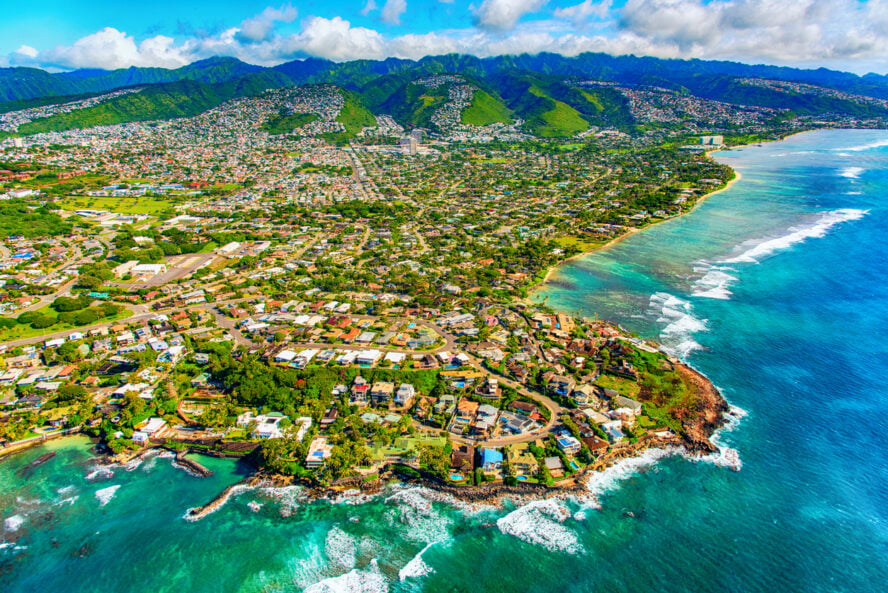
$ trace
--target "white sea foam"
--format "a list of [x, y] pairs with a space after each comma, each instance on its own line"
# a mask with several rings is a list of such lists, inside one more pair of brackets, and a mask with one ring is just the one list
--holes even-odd
[[326, 536], [324, 550], [328, 561], [331, 566], [341, 569], [355, 569], [357, 553], [357, 544], [354, 538], [338, 527], [334, 527]]
[[572, 554], [578, 554], [583, 551], [577, 535], [571, 530], [562, 524], [571, 514], [566, 508], [553, 499], [547, 499], [532, 502], [511, 512], [497, 521], [497, 526], [502, 533], [510, 535], [529, 543], [541, 546], [553, 551], [559, 551]]
[[25, 522], [25, 518], [21, 515], [16, 514], [12, 516], [5, 519], [4, 524], [4, 530], [7, 532], [14, 532], [19, 530]]
[[845, 167], [839, 172], [839, 176], [851, 179], [855, 179], [859, 178], [862, 173], [866, 171], [864, 168], [853, 166], [849, 167]]
[[425, 495], [425, 490], [421, 488], [408, 488], [399, 491], [385, 499], [385, 503], [395, 505], [386, 513], [393, 523], [399, 523], [405, 526], [405, 537], [412, 540], [427, 543], [446, 541], [450, 536], [450, 527], [453, 521], [435, 510], [431, 502]]
[[737, 450], [728, 446], [722, 439], [724, 433], [734, 430], [740, 423], [747, 414], [747, 412], [738, 406], [731, 405], [728, 412], [725, 417], [726, 421], [725, 425], [710, 437], [710, 441], [716, 446], [717, 450], [709, 455], [702, 456], [686, 456], [693, 461], [700, 461], [712, 463], [718, 466], [728, 468], [738, 472], [742, 467], [742, 461]]
[[662, 459], [674, 455], [679, 455], [683, 451], [678, 447], [647, 449], [638, 456], [625, 458], [619, 461], [612, 466], [601, 472], [592, 472], [585, 485], [596, 502], [599, 496], [615, 489], [624, 481], [636, 475], [641, 471], [649, 469]]
[[888, 146], [888, 140], [880, 140], [869, 143], [850, 147], [838, 148], [832, 149], [833, 151], [840, 152], [859, 152], [881, 147]]
[[703, 298], [709, 298], [723, 300], [729, 300], [732, 295], [729, 287], [739, 280], [738, 278], [728, 273], [728, 271], [733, 271], [733, 268], [722, 266], [710, 266], [704, 275], [694, 283], [692, 296]]
[[86, 476], [86, 480], [91, 481], [103, 478], [108, 479], [114, 476], [114, 473], [111, 466], [99, 465], [95, 465], [92, 469]]
[[791, 228], [789, 233], [779, 237], [756, 241], [749, 244], [741, 254], [725, 260], [721, 263], [757, 263], [763, 258], [811, 238], [819, 238], [824, 236], [835, 226], [842, 223], [859, 219], [868, 214], [868, 210], [852, 209], [840, 209], [832, 211], [825, 212], [813, 223], [807, 226]]
[[692, 352], [703, 347], [693, 339], [693, 335], [699, 332], [707, 331], [706, 320], [701, 320], [693, 315], [693, 304], [668, 293], [659, 292], [650, 297], [650, 306], [659, 323], [664, 324], [661, 334], [664, 349], [669, 353], [679, 357], [686, 357]]
[[339, 576], [325, 579], [309, 586], [304, 589], [303, 593], [383, 593], [388, 591], [388, 581], [379, 571], [375, 560], [371, 562], [368, 570], [361, 570], [355, 569]]
[[109, 487], [101, 489], [95, 492], [95, 497], [98, 499], [100, 506], [104, 506], [110, 502], [113, 498], [117, 491], [120, 487], [120, 485], [114, 485]]
[[301, 504], [307, 499], [304, 489], [301, 486], [295, 485], [280, 487], [262, 486], [257, 489], [257, 494], [261, 497], [273, 500], [279, 504], [282, 516], [288, 516]]
[[435, 572], [423, 559], [423, 554], [436, 543], [432, 542], [424, 547], [421, 551], [402, 568], [399, 571], [398, 575], [401, 582], [409, 578], [418, 578]]

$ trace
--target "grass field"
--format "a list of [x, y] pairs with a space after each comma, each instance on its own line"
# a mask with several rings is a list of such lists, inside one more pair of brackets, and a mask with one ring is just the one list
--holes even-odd
[[139, 197], [108, 197], [78, 196], [66, 198], [56, 202], [62, 209], [70, 211], [81, 209], [103, 210], [123, 214], [142, 214], [155, 215], [172, 208], [177, 203], [187, 201], [184, 197], [177, 200], [143, 196]]
[[533, 132], [542, 137], [559, 137], [572, 136], [587, 129], [589, 125], [580, 112], [566, 103], [550, 98], [538, 87], [532, 86], [527, 90], [534, 95], [547, 98], [554, 104], [553, 108], [538, 115], [533, 118]]
[[496, 123], [508, 124], [512, 123], [510, 111], [507, 106], [489, 94], [480, 90], [476, 90], [472, 98], [470, 106], [464, 110], [461, 115], [461, 121], [463, 124], [476, 126], [484, 126]]
[[561, 237], [555, 239], [556, 242], [563, 247], [567, 248], [572, 247], [584, 252], [593, 250], [599, 247], [605, 243], [604, 241], [599, 241], [571, 236], [567, 236]]
[[[65, 323], [57, 323], [50, 327], [39, 329], [35, 329], [28, 325], [20, 325], [10, 328], [4, 328], [0, 329], [0, 342], [7, 342], [53, 334], [59, 332], [78, 329], [78, 327], [90, 327], [88, 326], [78, 326]], [[119, 313], [111, 317], [104, 318], [91, 325], [100, 324], [122, 320], [131, 317], [133, 313], [130, 309], [124, 309]], [[55, 314], [50, 308], [43, 308], [39, 312], [49, 314]]]
[[606, 374], [602, 374], [595, 380], [594, 384], [602, 388], [615, 390], [625, 397], [635, 399], [640, 391], [639, 383], [627, 379]]

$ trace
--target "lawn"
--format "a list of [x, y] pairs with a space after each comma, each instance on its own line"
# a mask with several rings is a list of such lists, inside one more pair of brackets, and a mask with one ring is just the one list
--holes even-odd
[[603, 241], [588, 239], [581, 237], [565, 236], [556, 238], [554, 241], [564, 248], [575, 248], [583, 252], [587, 252], [596, 249], [606, 243]]
[[[11, 328], [0, 328], [0, 343], [43, 336], [60, 332], [77, 329], [79, 327], [91, 327], [89, 326], [78, 326], [66, 323], [57, 323], [47, 328], [36, 329], [28, 325], [21, 324]], [[103, 318], [91, 325], [101, 324], [125, 319], [132, 316], [133, 312], [129, 309], [124, 309], [119, 313], [111, 317]], [[45, 308], [40, 310], [41, 313], [54, 314], [51, 309]]]
[[91, 196], [77, 197], [72, 196], [56, 202], [62, 209], [72, 211], [80, 209], [103, 210], [123, 214], [139, 214], [156, 215], [173, 207], [176, 203], [187, 201], [183, 198], [175, 200], [170, 200], [154, 197], [143, 196], [139, 197], [95, 197]]
[[623, 396], [634, 399], [638, 396], [640, 389], [638, 382], [627, 379], [606, 374], [602, 374], [595, 380], [594, 384], [605, 389], [612, 389], [618, 392]]

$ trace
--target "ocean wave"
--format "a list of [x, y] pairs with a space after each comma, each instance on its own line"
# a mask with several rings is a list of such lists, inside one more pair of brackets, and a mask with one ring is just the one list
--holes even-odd
[[78, 500], [79, 496], [78, 495], [75, 495], [62, 499], [55, 503], [57, 507], [67, 504], [72, 505]]
[[385, 503], [394, 505], [387, 513], [393, 523], [400, 523], [408, 528], [405, 531], [405, 537], [418, 542], [429, 543], [446, 541], [450, 536], [450, 528], [452, 524], [452, 520], [436, 511], [431, 502], [425, 495], [425, 490], [420, 488], [407, 488], [385, 498]]
[[888, 146], [888, 140], [879, 140], [869, 143], [850, 147], [836, 148], [831, 150], [838, 152], [859, 152], [881, 147]]
[[853, 166], [843, 168], [839, 173], [839, 176], [851, 179], [858, 179], [863, 172], [865, 172], [865, 169], [860, 167]]
[[270, 499], [278, 504], [280, 516], [285, 518], [291, 516], [296, 509], [308, 499], [302, 486], [291, 485], [292, 486], [278, 487], [266, 486], [258, 488], [257, 494], [262, 497]]
[[707, 320], [701, 320], [693, 315], [693, 305], [687, 301], [668, 293], [658, 292], [650, 297], [650, 307], [653, 314], [657, 315], [657, 322], [665, 325], [661, 331], [661, 340], [663, 344], [663, 349], [668, 353], [683, 358], [687, 357], [693, 351], [702, 349], [701, 345], [693, 339], [693, 335], [700, 332], [707, 331]]
[[425, 576], [435, 571], [423, 560], [423, 554], [437, 542], [432, 542], [427, 545], [412, 559], [403, 567], [399, 571], [398, 576], [400, 581], [404, 581], [408, 578], [416, 578]]
[[357, 560], [357, 544], [354, 538], [338, 527], [334, 527], [328, 533], [325, 539], [324, 552], [330, 566], [342, 569], [351, 569], [355, 568]]
[[735, 471], [740, 471], [742, 467], [742, 462], [738, 450], [727, 445], [722, 438], [725, 433], [732, 431], [741, 423], [742, 419], [746, 417], [747, 412], [738, 406], [730, 405], [729, 410], [725, 417], [726, 421], [725, 425], [714, 433], [709, 439], [715, 446], [717, 450], [709, 455], [701, 456], [686, 456], [689, 460], [697, 462], [699, 461], [711, 463], [721, 467], [725, 467]]
[[383, 593], [388, 591], [388, 580], [379, 571], [376, 561], [373, 559], [368, 570], [362, 570], [354, 569], [344, 574], [334, 577], [327, 578], [305, 588], [303, 593]]
[[677, 447], [647, 449], [638, 456], [623, 459], [601, 472], [593, 472], [589, 477], [586, 483], [586, 487], [597, 507], [600, 496], [614, 490], [619, 487], [620, 483], [655, 465], [660, 460], [670, 456], [681, 455], [682, 449]]
[[25, 518], [21, 515], [16, 514], [4, 520], [4, 530], [7, 532], [15, 532], [19, 530], [25, 522]]
[[841, 209], [825, 212], [812, 224], [802, 227], [795, 227], [788, 230], [792, 231], [779, 237], [756, 241], [739, 255], [723, 260], [719, 263], [758, 263], [761, 259], [811, 238], [819, 238], [824, 236], [835, 226], [842, 223], [859, 219], [868, 214], [869, 210], [851, 209]]
[[105, 488], [96, 491], [95, 494], [96, 499], [99, 501], [100, 506], [104, 506], [110, 502], [113, 499], [118, 489], [122, 486], [118, 484]]
[[710, 265], [706, 270], [704, 275], [695, 282], [692, 291], [692, 296], [702, 298], [708, 298], [722, 300], [730, 300], [732, 293], [729, 288], [733, 284], [738, 281], [738, 278], [728, 273], [728, 271], [733, 271], [733, 268], [722, 266]]
[[558, 551], [571, 554], [581, 554], [583, 550], [576, 533], [563, 525], [564, 521], [571, 516], [570, 511], [553, 499], [547, 499], [532, 502], [511, 512], [497, 521], [497, 526], [502, 533], [513, 536], [528, 543], [541, 546], [553, 551]]
[[104, 478], [105, 479], [110, 479], [115, 475], [111, 465], [96, 465], [86, 474], [85, 479], [88, 481], [93, 481]]

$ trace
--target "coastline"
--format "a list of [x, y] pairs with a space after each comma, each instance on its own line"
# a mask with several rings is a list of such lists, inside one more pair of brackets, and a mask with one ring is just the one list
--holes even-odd
[[[727, 181], [725, 185], [701, 196], [690, 209], [676, 216], [660, 220], [642, 227], [634, 227], [625, 233], [606, 242], [594, 248], [574, 255], [549, 266], [542, 280], [530, 287], [528, 295], [523, 301], [530, 303], [531, 296], [538, 291], [548, 282], [552, 279], [560, 267], [567, 263], [613, 246], [635, 234], [658, 225], [687, 215], [691, 213], [708, 198], [729, 189], [738, 181], [743, 178], [740, 172], [732, 168], [734, 176]], [[716, 149], [705, 151], [704, 155], [710, 159], [714, 153], [751, 147], [764, 143], [779, 142], [795, 136], [826, 128], [814, 128], [793, 132], [771, 140], [764, 140], [753, 143], [724, 146]]]
[[[705, 194], [695, 201], [691, 208], [676, 216], [659, 220], [642, 227], [633, 227], [626, 232], [592, 249], [576, 254], [549, 266], [542, 280], [530, 287], [528, 295], [524, 300], [528, 303], [530, 298], [555, 276], [559, 268], [570, 262], [611, 247], [638, 233], [670, 221], [678, 219], [691, 213], [699, 207], [707, 198], [730, 189], [734, 184], [742, 178], [741, 173], [735, 169], [732, 169], [734, 176], [721, 187]], [[750, 145], [739, 145], [730, 148], [734, 149]], [[727, 149], [720, 149], [712, 152], [719, 152]], [[707, 156], [711, 153], [707, 152]]]

